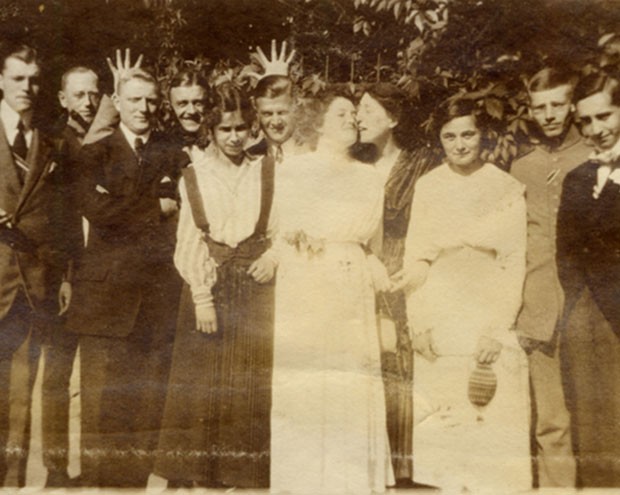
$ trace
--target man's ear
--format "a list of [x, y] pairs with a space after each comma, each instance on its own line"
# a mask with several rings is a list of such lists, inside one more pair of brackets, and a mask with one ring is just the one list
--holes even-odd
[[4, 91], [4, 78], [2, 73], [0, 73], [0, 90], [3, 91]]
[[576, 109], [576, 107], [574, 103], [571, 103], [570, 108], [570, 113], [573, 114], [575, 113]]
[[67, 109], [67, 99], [65, 94], [64, 91], [60, 90], [58, 93], [58, 96], [59, 102], [62, 108]]
[[120, 113], [120, 100], [116, 92], [113, 95], [112, 93], [111, 99], [116, 110], [116, 111]]

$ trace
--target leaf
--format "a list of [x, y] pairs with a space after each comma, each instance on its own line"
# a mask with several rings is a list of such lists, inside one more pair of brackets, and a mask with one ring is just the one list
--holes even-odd
[[502, 101], [496, 98], [490, 97], [485, 98], [485, 108], [488, 114], [492, 117], [499, 120], [503, 119], [504, 111], [504, 106]]
[[425, 24], [423, 18], [423, 17], [418, 11], [414, 17], [414, 23], [420, 32], [421, 33], [423, 33], [425, 28]]

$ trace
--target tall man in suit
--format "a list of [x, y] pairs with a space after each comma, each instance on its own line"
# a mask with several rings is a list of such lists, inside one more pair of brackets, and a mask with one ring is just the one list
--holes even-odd
[[620, 230], [620, 81], [603, 73], [594, 73], [582, 79], [576, 87], [574, 95], [576, 113], [582, 134], [596, 147], [587, 161], [568, 174], [564, 182], [557, 226], [557, 250], [558, 272], [566, 297], [564, 315], [565, 363], [570, 386], [570, 406], [573, 424], [577, 437], [575, 443], [579, 461], [578, 469], [581, 485], [585, 487], [620, 487]]
[[533, 433], [535, 437], [538, 483], [542, 487], [575, 487], [576, 471], [571, 439], [570, 418], [565, 401], [559, 355], [558, 323], [563, 310], [564, 296], [557, 274], [555, 251], [556, 222], [562, 184], [566, 174], [585, 161], [590, 150], [583, 142], [573, 123], [573, 109], [572, 98], [576, 76], [556, 68], [546, 67], [532, 76], [527, 85], [531, 123], [531, 141], [529, 150], [512, 164], [511, 173], [526, 186], [528, 226], [527, 271], [523, 294], [523, 303], [516, 325], [520, 341], [528, 356], [532, 397], [536, 412]]
[[3, 95], [0, 105], [0, 334], [3, 342], [0, 351], [0, 483], [11, 486], [24, 485], [29, 440], [31, 392], [40, 351], [40, 330], [48, 328], [55, 314], [66, 312], [70, 299], [70, 285], [62, 281], [67, 267], [67, 257], [60, 226], [64, 209], [59, 190], [63, 175], [61, 156], [54, 142], [39, 131], [33, 124], [33, 109], [39, 90], [40, 69], [35, 50], [25, 45], [4, 42], [0, 48], [0, 85]]
[[159, 102], [158, 84], [151, 75], [139, 69], [133, 69], [120, 79], [113, 100], [120, 117], [120, 124], [111, 135], [82, 148], [80, 159], [83, 172], [78, 180], [81, 209], [90, 224], [89, 239], [76, 273], [73, 303], [66, 327], [79, 334], [81, 362], [82, 430], [82, 480], [87, 486], [145, 487], [150, 473], [163, 405], [174, 325], [180, 292], [180, 283], [172, 261], [174, 245], [166, 219], [176, 212], [176, 202], [169, 195], [167, 184], [174, 181], [185, 157], [153, 131], [154, 118]]
[[[68, 439], [69, 408], [70, 403], [69, 384], [78, 345], [78, 339], [76, 335], [65, 330], [63, 322], [60, 321], [49, 330], [44, 343], [44, 370], [42, 388], [42, 438], [43, 460], [48, 472], [46, 487], [69, 486], [70, 482], [67, 471], [69, 437]], [[65, 152], [65, 178], [62, 185], [63, 195], [67, 206], [66, 217], [67, 221], [63, 227], [63, 234], [67, 237], [73, 260], [77, 258], [84, 244], [82, 219], [77, 210], [76, 180], [80, 172], [79, 167], [78, 155], [84, 137], [95, 115], [100, 99], [98, 75], [90, 69], [82, 66], [77, 66], [69, 69], [63, 74], [58, 98], [66, 113], [63, 117], [63, 126], [57, 131]]]

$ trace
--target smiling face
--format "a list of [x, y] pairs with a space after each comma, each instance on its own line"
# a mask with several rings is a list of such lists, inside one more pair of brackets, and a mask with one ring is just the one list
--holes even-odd
[[566, 129], [570, 122], [569, 117], [574, 108], [571, 101], [573, 87], [567, 84], [550, 89], [538, 91], [533, 91], [529, 93], [530, 102], [529, 105], [529, 111], [530, 115], [548, 139], [560, 136]]
[[243, 156], [246, 142], [249, 135], [249, 125], [244, 120], [242, 113], [238, 111], [222, 113], [221, 122], [212, 128], [212, 137], [215, 144], [231, 161], [238, 162]]
[[360, 101], [358, 106], [357, 117], [361, 142], [366, 143], [377, 143], [386, 137], [393, 129], [398, 124], [380, 103], [367, 93], [365, 93]]
[[3, 99], [13, 110], [20, 114], [31, 111], [40, 88], [39, 76], [40, 74], [40, 68], [36, 62], [27, 63], [15, 57], [8, 57], [5, 61], [4, 66], [0, 75], [0, 88], [3, 93]]
[[159, 97], [157, 87], [154, 83], [137, 78], [133, 78], [126, 81], [120, 85], [118, 95], [115, 96], [114, 103], [116, 108], [120, 115], [121, 122], [132, 132], [137, 135], [144, 134], [150, 130], [159, 101]]
[[172, 108], [179, 123], [186, 132], [193, 134], [199, 131], [205, 112], [205, 101], [206, 93], [204, 88], [198, 85], [190, 86], [178, 86], [170, 89], [170, 103]]
[[271, 98], [267, 97], [258, 97], [255, 101], [255, 105], [257, 114], [261, 128], [270, 144], [280, 145], [287, 141], [293, 133], [295, 128], [294, 109], [295, 101], [289, 94], [284, 94], [279, 96]]
[[323, 123], [319, 131], [321, 135], [321, 139], [325, 139], [338, 144], [344, 147], [348, 147], [354, 144], [357, 139], [356, 112], [355, 107], [351, 101], [343, 97], [336, 97], [328, 106], [324, 116]]
[[468, 171], [477, 168], [480, 164], [480, 156], [482, 135], [476, 124], [475, 116], [471, 115], [466, 116], [457, 117], [449, 121], [441, 128], [440, 135], [440, 140], [448, 161], [450, 165], [464, 171]]
[[94, 118], [100, 101], [100, 93], [98, 87], [98, 79], [96, 74], [90, 70], [86, 72], [75, 72], [68, 75], [66, 81], [64, 89], [59, 92], [59, 99], [61, 106], [67, 110], [70, 114], [75, 113], [79, 114], [86, 123], [91, 124]]
[[596, 148], [600, 151], [611, 149], [617, 143], [620, 138], [620, 107], [613, 104], [611, 95], [605, 91], [601, 91], [585, 98], [577, 102], [576, 107], [576, 111], [582, 134], [593, 143]]

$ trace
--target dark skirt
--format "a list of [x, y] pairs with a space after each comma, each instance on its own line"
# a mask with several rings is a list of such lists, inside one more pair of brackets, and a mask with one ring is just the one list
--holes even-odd
[[273, 354], [273, 283], [259, 285], [247, 274], [248, 262], [232, 259], [218, 269], [218, 281], [213, 289], [218, 327], [216, 335], [197, 333], [194, 308], [189, 287], [185, 285], [182, 296], [168, 393], [160, 437], [155, 473], [171, 480], [194, 480], [206, 486], [232, 486], [256, 488], [269, 486], [269, 464], [271, 385]]
[[620, 340], [600, 310], [589, 290], [585, 288], [570, 314], [562, 336], [562, 365], [567, 387], [566, 396], [572, 421], [573, 436], [578, 467], [579, 485], [585, 487], [620, 487]]

